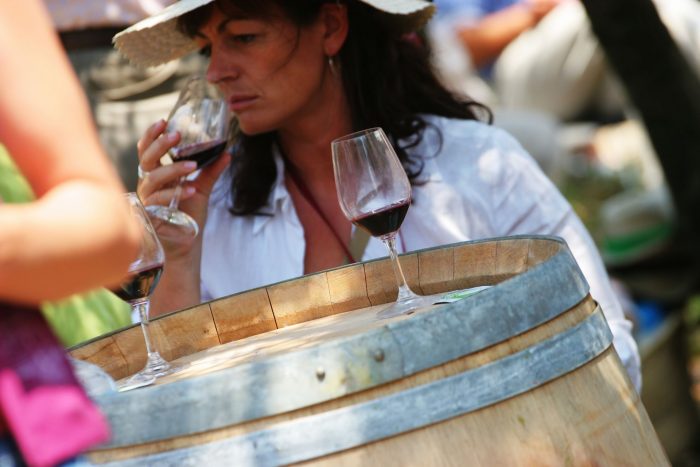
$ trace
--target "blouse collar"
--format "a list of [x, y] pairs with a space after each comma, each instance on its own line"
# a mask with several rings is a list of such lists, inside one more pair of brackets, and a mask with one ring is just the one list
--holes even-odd
[[[278, 147], [275, 143], [272, 149], [276, 170], [276, 178], [266, 204], [260, 211], [263, 215], [254, 216], [253, 234], [256, 234], [265, 227], [272, 217], [281, 213], [288, 209], [293, 209], [291, 198], [285, 184], [285, 162]], [[443, 178], [434, 160], [434, 152], [440, 142], [437, 134], [428, 127], [421, 142], [415, 147], [410, 149], [409, 153], [414, 156], [428, 156], [423, 158], [423, 170], [418, 179], [418, 183], [435, 182], [440, 182]], [[428, 122], [439, 127], [439, 119], [424, 116]]]

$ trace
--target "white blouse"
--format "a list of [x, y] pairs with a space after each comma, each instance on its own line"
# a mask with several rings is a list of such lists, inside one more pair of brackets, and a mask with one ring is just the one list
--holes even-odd
[[[464, 241], [521, 234], [555, 235], [565, 239], [590, 285], [592, 296], [600, 303], [614, 336], [614, 345], [637, 388], [641, 386], [640, 365], [637, 347], [631, 334], [632, 324], [625, 318], [593, 241], [572, 208], [527, 152], [507, 132], [476, 121], [451, 119], [429, 116], [425, 119], [441, 130], [442, 139], [432, 129], [427, 129], [420, 145], [410, 150], [410, 154], [424, 156], [425, 166], [419, 180], [426, 182], [413, 187], [413, 201], [401, 228], [402, 242], [397, 241], [397, 248], [410, 251]], [[303, 275], [305, 244], [304, 232], [284, 182], [283, 158], [276, 154], [277, 176], [265, 212], [272, 216], [232, 216], [228, 210], [231, 206], [229, 193], [230, 177], [227, 171], [218, 181], [210, 198], [208, 220], [203, 232], [203, 248], [201, 272], [201, 294], [205, 301]], [[387, 249], [379, 239], [370, 238], [362, 261], [387, 256]]]

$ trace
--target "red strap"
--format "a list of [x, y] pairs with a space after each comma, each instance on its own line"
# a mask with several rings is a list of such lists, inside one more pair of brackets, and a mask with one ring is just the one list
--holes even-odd
[[311, 205], [314, 210], [328, 227], [350, 262], [355, 264], [357, 261], [351, 253], [347, 245], [342, 240], [322, 211], [307, 186], [296, 173], [295, 171], [288, 167], [287, 172], [290, 176], [306, 201]]

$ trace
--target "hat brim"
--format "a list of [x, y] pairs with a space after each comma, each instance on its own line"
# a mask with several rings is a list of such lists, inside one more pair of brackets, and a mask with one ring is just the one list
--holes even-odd
[[[215, 0], [181, 0], [169, 6], [159, 13], [141, 21], [115, 35], [113, 41], [116, 48], [134, 64], [147, 67], [160, 65], [179, 58], [197, 49], [197, 43], [192, 39], [178, 30], [177, 23], [179, 17], [196, 9], [213, 2]], [[427, 23], [435, 11], [435, 6], [425, 0], [358, 0], [386, 14], [391, 16], [392, 25], [402, 32], [408, 32], [417, 30]]]

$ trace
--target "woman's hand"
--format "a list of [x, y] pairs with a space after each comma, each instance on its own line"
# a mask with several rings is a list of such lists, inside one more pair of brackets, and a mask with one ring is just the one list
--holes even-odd
[[[162, 313], [198, 304], [200, 300], [199, 289], [202, 236], [183, 235], [182, 230], [169, 223], [152, 219], [155, 228], [166, 252], [166, 265], [158, 287], [151, 298], [151, 316], [156, 316]], [[196, 170], [196, 163], [189, 161], [183, 161], [161, 166], [161, 159], [172, 148], [178, 144], [180, 137], [177, 133], [165, 134], [166, 122], [161, 120], [150, 127], [138, 143], [139, 165], [146, 174], [139, 182], [137, 190], [140, 198], [145, 205], [168, 205], [175, 192], [177, 184], [180, 179]], [[213, 163], [202, 170], [194, 181], [184, 181], [179, 205], [179, 209], [193, 217], [202, 230], [206, 221], [208, 202], [214, 183], [228, 164], [230, 157], [226, 152]]]
[[[195, 171], [197, 167], [194, 161], [183, 161], [161, 166], [161, 158], [172, 148], [178, 144], [180, 137], [178, 133], [165, 133], [167, 124], [164, 120], [160, 120], [150, 127], [138, 143], [139, 165], [146, 174], [139, 182], [137, 191], [144, 205], [168, 205], [175, 192], [178, 181], [183, 177]], [[208, 202], [214, 183], [228, 164], [230, 157], [224, 154], [212, 164], [202, 170], [194, 181], [183, 181], [179, 209], [188, 214], [197, 222], [201, 230], [206, 222]], [[178, 235], [177, 229], [164, 224], [155, 225], [170, 257], [187, 255], [193, 244], [193, 239]]]

